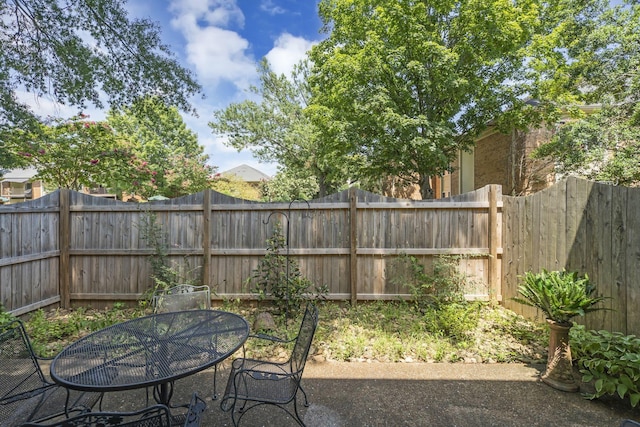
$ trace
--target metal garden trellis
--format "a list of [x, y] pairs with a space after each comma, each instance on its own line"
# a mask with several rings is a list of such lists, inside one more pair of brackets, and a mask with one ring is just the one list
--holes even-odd
[[[306, 203], [308, 209], [310, 209], [309, 201], [296, 199], [291, 201], [286, 212], [281, 210], [271, 211], [268, 217], [263, 222], [265, 225], [269, 223], [273, 215], [278, 214], [286, 219], [285, 242], [285, 276], [286, 280], [285, 293], [285, 325], [288, 325], [288, 313], [290, 294], [290, 222], [292, 207], [294, 203]], [[302, 218], [305, 218], [304, 213]]]

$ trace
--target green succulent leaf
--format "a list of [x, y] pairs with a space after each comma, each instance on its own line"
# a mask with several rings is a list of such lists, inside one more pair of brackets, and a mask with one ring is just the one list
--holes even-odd
[[519, 288], [519, 296], [512, 299], [517, 302], [540, 309], [550, 320], [570, 324], [572, 318], [585, 315], [590, 312], [606, 309], [600, 303], [607, 298], [596, 295], [596, 287], [590, 281], [587, 275], [579, 276], [577, 272], [557, 271], [548, 271], [543, 268], [540, 273], [527, 272], [522, 278], [522, 282]]

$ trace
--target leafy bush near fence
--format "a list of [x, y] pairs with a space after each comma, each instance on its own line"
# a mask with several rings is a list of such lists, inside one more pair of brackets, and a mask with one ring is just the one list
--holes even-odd
[[322, 299], [329, 293], [326, 285], [317, 286], [302, 274], [296, 260], [290, 258], [286, 252], [288, 243], [283, 234], [281, 223], [276, 223], [272, 236], [267, 239], [266, 254], [259, 262], [257, 267], [247, 281], [251, 292], [257, 295], [259, 300], [271, 299], [273, 304], [280, 313], [295, 312], [304, 307], [306, 299]]
[[437, 309], [450, 304], [465, 304], [464, 290], [466, 283], [472, 280], [459, 270], [460, 256], [442, 255], [437, 258], [433, 266], [433, 270], [430, 274], [416, 257], [402, 253], [390, 261], [388, 274], [391, 284], [408, 289], [411, 294], [411, 299], [416, 309], [425, 312], [431, 309]]
[[0, 304], [0, 325], [4, 324], [3, 323], [11, 321], [14, 317], [11, 314], [7, 312], [2, 304]]
[[146, 314], [140, 309], [125, 309], [124, 303], [115, 303], [111, 308], [100, 310], [81, 308], [77, 308], [73, 310], [57, 310], [45, 311], [40, 309], [33, 312], [23, 319], [28, 334], [36, 354], [42, 357], [52, 357], [68, 344], [89, 333], [126, 320]]
[[626, 335], [616, 332], [585, 330], [583, 325], [575, 325], [571, 331], [571, 348], [576, 360], [584, 382], [594, 382], [595, 393], [585, 396], [591, 399], [598, 398], [603, 396], [616, 394], [623, 399], [628, 397], [632, 406], [636, 407], [640, 401], [640, 338], [633, 335]]

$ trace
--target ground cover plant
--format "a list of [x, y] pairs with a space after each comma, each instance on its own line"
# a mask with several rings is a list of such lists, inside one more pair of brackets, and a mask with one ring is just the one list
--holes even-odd
[[[341, 361], [417, 362], [538, 362], [546, 357], [544, 344], [545, 328], [500, 307], [482, 303], [450, 305], [440, 310], [433, 309], [422, 312], [415, 310], [410, 304], [403, 302], [376, 301], [367, 303], [360, 303], [354, 307], [347, 304], [329, 303], [320, 304], [320, 324], [315, 338], [312, 353], [316, 358]], [[264, 356], [276, 356], [279, 351], [286, 354], [285, 349], [275, 349], [271, 346], [255, 347], [259, 343], [250, 343], [249, 349]], [[293, 335], [298, 331], [289, 325], [288, 329]], [[281, 334], [284, 325], [280, 322], [279, 327]]]
[[[445, 310], [438, 313], [432, 310], [416, 311], [410, 303], [398, 301], [378, 301], [352, 306], [346, 303], [319, 302], [320, 324], [314, 339], [312, 357], [322, 360], [351, 361], [412, 362], [468, 362], [472, 363], [499, 362], [527, 362], [542, 363], [546, 356], [546, 330], [543, 325], [529, 321], [504, 308], [486, 303], [473, 303], [447, 306]], [[26, 326], [38, 355], [53, 356], [68, 344], [93, 331], [130, 318], [151, 313], [148, 308], [125, 308], [121, 303], [107, 309], [39, 310], [26, 317]], [[298, 318], [276, 314], [274, 307], [265, 302], [256, 307], [236, 301], [226, 301], [216, 307], [243, 315], [251, 324], [259, 312], [274, 311], [276, 330], [264, 331], [279, 336], [296, 335]], [[288, 351], [284, 348], [265, 344], [257, 340], [249, 340], [246, 347], [252, 356], [277, 358]]]
[[593, 383], [593, 392], [586, 393], [586, 397], [593, 399], [608, 396], [616, 395], [623, 399], [627, 399], [633, 408], [640, 404], [640, 338], [633, 335], [627, 335], [617, 332], [587, 330], [581, 325], [577, 325], [572, 328], [571, 335], [571, 343], [583, 382]]

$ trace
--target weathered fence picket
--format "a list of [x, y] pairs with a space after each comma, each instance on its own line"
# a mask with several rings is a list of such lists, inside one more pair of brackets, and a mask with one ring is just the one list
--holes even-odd
[[636, 334], [640, 334], [640, 316], [637, 309], [640, 295], [640, 188], [626, 188], [591, 182], [574, 178], [568, 178], [550, 188], [526, 197], [504, 197], [504, 225], [505, 229], [502, 283], [503, 302], [506, 307], [528, 317], [542, 316], [534, 310], [516, 303], [510, 299], [517, 295], [518, 278], [527, 271], [554, 270], [564, 269], [585, 274], [597, 285], [597, 292], [609, 298], [604, 302], [608, 310], [590, 313], [583, 319], [575, 319], [593, 329], [603, 329]]
[[[432, 259], [442, 254], [471, 256], [461, 260], [461, 268], [483, 285], [472, 290], [475, 297], [488, 298], [491, 281], [495, 298], [499, 292], [499, 235], [496, 227], [489, 227], [489, 214], [498, 225], [499, 189], [491, 205], [488, 187], [455, 199], [432, 201], [416, 201], [393, 199], [354, 189], [309, 202], [263, 203], [240, 200], [210, 190], [176, 199], [142, 204], [118, 202], [62, 189], [35, 201], [0, 207], [0, 226], [3, 230], [0, 251], [0, 300], [6, 309], [19, 313], [60, 301], [61, 306], [102, 304], [123, 300], [135, 300], [152, 287], [149, 259], [154, 247], [143, 239], [142, 222], [152, 212], [166, 237], [167, 253], [173, 267], [183, 272], [184, 278], [210, 285], [215, 298], [253, 298], [245, 283], [266, 252], [266, 241], [272, 234], [276, 223], [280, 222], [284, 233], [289, 221], [289, 255], [299, 263], [302, 273], [318, 285], [327, 284], [331, 300], [357, 300], [407, 298], [410, 292], [392, 280], [389, 262], [401, 254], [413, 256], [427, 267], [432, 265]], [[490, 280], [489, 259], [496, 277]]]
[[589, 274], [607, 300], [608, 311], [589, 314], [583, 321], [590, 327], [640, 334], [640, 251], [640, 188], [625, 188], [570, 178], [526, 198], [502, 196], [499, 186], [491, 186], [450, 199], [423, 201], [393, 199], [354, 189], [307, 202], [283, 203], [262, 203], [242, 200], [211, 191], [207, 191], [175, 199], [142, 204], [127, 203], [61, 190], [29, 202], [0, 207], [0, 303], [16, 315], [49, 305], [96, 305], [137, 299], [153, 285], [149, 260], [154, 248], [143, 239], [140, 226], [145, 216], [154, 213], [167, 238], [168, 259], [188, 278], [211, 286], [214, 298], [253, 298], [245, 283], [265, 253], [266, 241], [278, 220], [285, 228], [289, 220], [289, 253], [299, 263], [302, 273], [318, 285], [327, 284], [329, 291], [328, 299], [349, 301], [408, 298], [410, 291], [394, 281], [393, 260], [402, 254], [415, 257], [428, 269], [438, 255], [460, 255], [460, 270], [477, 280], [467, 292], [474, 298], [500, 300], [506, 307], [531, 318], [540, 314], [511, 300], [517, 293], [519, 277], [528, 271], [565, 269]]

